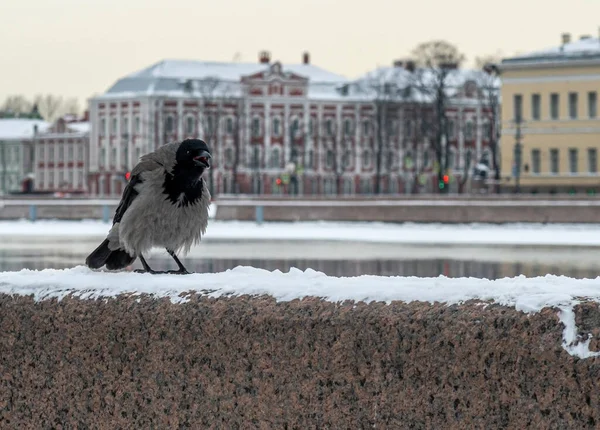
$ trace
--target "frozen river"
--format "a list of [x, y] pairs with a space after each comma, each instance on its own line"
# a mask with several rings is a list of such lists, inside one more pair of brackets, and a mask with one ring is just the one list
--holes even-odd
[[[576, 278], [594, 278], [600, 275], [600, 269], [597, 262], [600, 254], [600, 247], [522, 245], [516, 246], [465, 245], [447, 244], [443, 245], [353, 242], [343, 241], [229, 239], [205, 240], [182, 259], [188, 270], [198, 272], [220, 272], [239, 266], [251, 266], [268, 270], [288, 271], [292, 266], [303, 270], [310, 268], [334, 276], [376, 275], [434, 277], [441, 275], [452, 277], [473, 277], [493, 279], [523, 275], [530, 277], [548, 274], [563, 275]], [[0, 237], [0, 271], [17, 271], [23, 269], [68, 268], [83, 264], [88, 253], [98, 245], [98, 236], [87, 236], [58, 238], [53, 236]], [[153, 268], [162, 270], [175, 269], [173, 261], [165, 252], [157, 250], [147, 259]], [[133, 268], [141, 267], [137, 261]]]

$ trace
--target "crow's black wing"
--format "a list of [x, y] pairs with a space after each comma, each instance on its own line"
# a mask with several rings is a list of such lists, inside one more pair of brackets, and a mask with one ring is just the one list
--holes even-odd
[[131, 204], [138, 194], [139, 193], [135, 190], [135, 186], [143, 182], [140, 175], [135, 175], [131, 177], [129, 182], [125, 188], [122, 198], [116, 210], [115, 215], [113, 219], [113, 224], [120, 222], [123, 216]]

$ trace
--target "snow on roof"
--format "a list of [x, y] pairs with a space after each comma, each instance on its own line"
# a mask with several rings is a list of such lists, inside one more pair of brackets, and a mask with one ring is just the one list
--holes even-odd
[[37, 124], [38, 132], [42, 132], [51, 125], [43, 120], [20, 118], [12, 118], [10, 119], [0, 119], [0, 140], [11, 140], [32, 139], [34, 135], [34, 128]]
[[548, 61], [565, 61], [583, 59], [600, 58], [600, 39], [589, 37], [558, 46], [553, 47], [525, 54], [519, 55], [509, 58], [503, 59], [501, 63], [545, 62]]
[[80, 122], [74, 122], [68, 123], [66, 124], [67, 128], [71, 129], [79, 133], [88, 133], [90, 130], [90, 126], [91, 128], [90, 122], [84, 121]]
[[[104, 97], [109, 97], [126, 94], [130, 96], [144, 94], [148, 95], [158, 93], [165, 94], [181, 94], [186, 80], [201, 80], [211, 78], [218, 78], [220, 82], [229, 86], [227, 94], [232, 95], [239, 94], [239, 83], [242, 77], [254, 74], [268, 69], [271, 64], [256, 63], [214, 62], [187, 60], [164, 60], [139, 71], [135, 72], [120, 79], [105, 93]], [[282, 64], [283, 72], [290, 72], [308, 78], [310, 83], [336, 83], [348, 81], [345, 77], [331, 72], [311, 64]]]

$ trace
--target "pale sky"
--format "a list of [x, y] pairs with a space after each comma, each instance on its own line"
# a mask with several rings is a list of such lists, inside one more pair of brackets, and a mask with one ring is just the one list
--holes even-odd
[[30, 98], [37, 93], [51, 93], [68, 97], [78, 97], [83, 108], [88, 97], [105, 91], [119, 78], [166, 58], [229, 61], [238, 53], [243, 62], [256, 62], [259, 50], [270, 50], [273, 59], [288, 63], [300, 63], [303, 50], [310, 51], [312, 63], [352, 79], [380, 65], [389, 65], [394, 59], [406, 57], [417, 43], [435, 39], [444, 39], [456, 45], [467, 57], [467, 67], [478, 56], [500, 52], [506, 56], [559, 45], [561, 32], [571, 32], [573, 40], [586, 33], [597, 38], [600, 24], [600, 0], [510, 0], [491, 2], [476, 0], [298, 0], [100, 0], [0, 0], [0, 104], [7, 95], [23, 94]]

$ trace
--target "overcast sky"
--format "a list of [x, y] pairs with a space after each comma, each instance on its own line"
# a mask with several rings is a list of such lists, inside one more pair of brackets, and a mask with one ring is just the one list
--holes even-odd
[[576, 38], [585, 33], [597, 37], [600, 24], [600, 0], [509, 0], [494, 2], [475, 0], [302, 0], [293, 2], [286, 0], [0, 0], [0, 101], [10, 94], [34, 95], [41, 92], [79, 98], [81, 103], [94, 94], [103, 92], [118, 78], [166, 58], [231, 61], [237, 53], [243, 62], [257, 62], [258, 51], [265, 49], [272, 52], [272, 57], [285, 63], [300, 62], [302, 50], [310, 50], [312, 63], [352, 78], [377, 66], [390, 64], [396, 58], [406, 57], [419, 42], [442, 38], [455, 44], [466, 54], [469, 66], [476, 56], [502, 52], [505, 56], [559, 45], [561, 32], [570, 32]]

